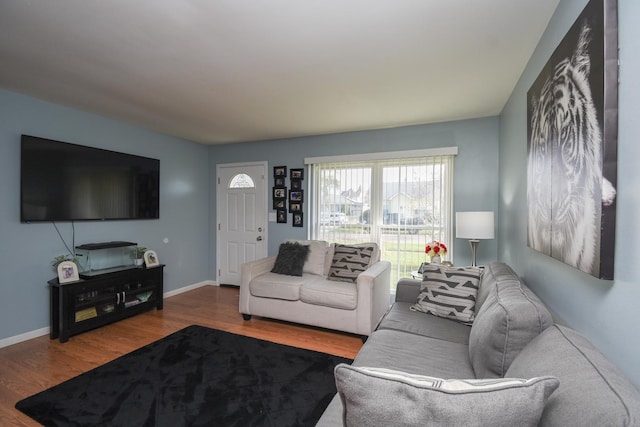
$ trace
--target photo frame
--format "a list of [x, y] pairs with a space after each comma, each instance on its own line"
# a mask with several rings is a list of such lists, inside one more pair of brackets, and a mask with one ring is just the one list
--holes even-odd
[[58, 279], [60, 284], [74, 282], [80, 280], [77, 266], [74, 262], [70, 261], [63, 261], [58, 265], [57, 269], [58, 275]]
[[290, 179], [293, 180], [303, 180], [304, 178], [304, 169], [300, 168], [295, 168], [297, 169], [290, 169]]
[[276, 222], [279, 223], [287, 223], [287, 216], [286, 209], [279, 209], [277, 210], [276, 211]]
[[274, 186], [278, 188], [286, 188], [285, 179], [285, 177], [281, 176], [279, 176], [274, 178]]
[[274, 177], [283, 177], [283, 178], [287, 176], [287, 166], [275, 166], [274, 169]]
[[272, 190], [272, 196], [274, 200], [279, 199], [286, 199], [287, 195], [287, 188], [285, 187], [273, 187]]
[[[529, 247], [597, 278], [611, 280], [614, 276], [617, 175], [618, 87], [618, 29], [616, 0], [590, 0], [553, 52], [527, 93], [527, 243]], [[554, 114], [561, 110], [567, 119], [559, 120]]]
[[289, 206], [289, 212], [293, 213], [302, 212], [302, 203], [300, 202], [291, 202]]
[[302, 181], [300, 180], [293, 180], [292, 178], [291, 183], [291, 189], [294, 190], [301, 190], [302, 188]]
[[144, 253], [143, 257], [145, 264], [147, 268], [159, 266], [159, 260], [157, 254], [154, 250], [148, 250]]
[[278, 210], [286, 210], [286, 199], [274, 199], [273, 202], [273, 209]]
[[303, 227], [303, 213], [301, 212], [296, 212], [292, 214], [292, 226], [295, 227]]
[[292, 202], [303, 202], [303, 198], [304, 192], [303, 190], [289, 190], [289, 201]]

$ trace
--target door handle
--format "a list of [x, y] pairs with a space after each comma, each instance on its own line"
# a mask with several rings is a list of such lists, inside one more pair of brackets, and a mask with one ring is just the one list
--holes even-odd
[[258, 241], [262, 241], [263, 240], [262, 236], [258, 236], [256, 240]]

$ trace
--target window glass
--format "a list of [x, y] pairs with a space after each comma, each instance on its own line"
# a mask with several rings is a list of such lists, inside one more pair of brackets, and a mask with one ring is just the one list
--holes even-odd
[[242, 173], [234, 176], [231, 180], [229, 184], [229, 188], [233, 189], [234, 188], [254, 188], [255, 186], [254, 182], [250, 176], [246, 174]]
[[[312, 165], [311, 179], [313, 219], [311, 226], [311, 238], [346, 244], [353, 243], [376, 242], [380, 246], [382, 259], [390, 261], [392, 265], [391, 283], [393, 291], [399, 278], [412, 276], [418, 269], [421, 263], [429, 260], [425, 252], [425, 246], [434, 240], [444, 243], [450, 251], [452, 245], [453, 155], [352, 162], [318, 163]], [[442, 260], [451, 260], [453, 255], [449, 252]]]

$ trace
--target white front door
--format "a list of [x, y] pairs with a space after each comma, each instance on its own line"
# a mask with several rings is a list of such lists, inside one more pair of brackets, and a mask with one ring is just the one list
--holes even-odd
[[262, 258], [267, 256], [267, 216], [268, 212], [267, 183], [267, 162], [257, 162], [256, 163], [221, 165], [217, 165], [217, 255], [218, 275], [217, 280], [219, 284], [240, 285], [241, 277], [241, 267], [243, 263]]

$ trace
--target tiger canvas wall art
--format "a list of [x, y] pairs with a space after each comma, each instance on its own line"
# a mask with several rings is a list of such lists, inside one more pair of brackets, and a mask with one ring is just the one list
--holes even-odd
[[[527, 204], [527, 240], [530, 247], [596, 277], [607, 279], [613, 279], [613, 260], [615, 245], [615, 225], [617, 126], [617, 35], [614, 41], [604, 39], [611, 26], [611, 13], [615, 15], [616, 7], [614, 0], [591, 0], [571, 28], [527, 93], [528, 115]], [[616, 64], [611, 64], [611, 48], [615, 48]], [[611, 72], [616, 73], [616, 79], [611, 81]]]

